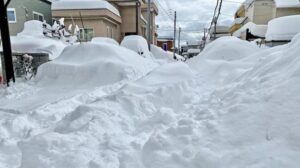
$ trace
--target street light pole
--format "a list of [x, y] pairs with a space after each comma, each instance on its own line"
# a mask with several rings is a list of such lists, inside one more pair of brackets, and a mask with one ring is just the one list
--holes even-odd
[[178, 53], [180, 56], [181, 52], [180, 54], [181, 48], [181, 27], [179, 27], [179, 33], [178, 37], [179, 35], [178, 40]]
[[4, 79], [7, 84], [8, 87], [11, 80], [14, 82], [15, 82], [15, 78], [14, 73], [12, 55], [11, 44], [10, 39], [9, 26], [7, 14], [7, 7], [10, 1], [10, 0], [7, 1], [5, 5], [4, 0], [0, 0], [0, 27], [2, 40], [3, 54], [3, 59], [4, 63], [2, 63], [4, 72], [3, 70]]
[[174, 32], [173, 47], [173, 58], [176, 59], [176, 54], [175, 56], [176, 52], [176, 29], [177, 15], [176, 11], [175, 10], [174, 17]]

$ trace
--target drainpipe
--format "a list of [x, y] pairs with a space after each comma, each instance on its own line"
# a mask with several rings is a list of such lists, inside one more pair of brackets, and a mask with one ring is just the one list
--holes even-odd
[[136, 1], [136, 35], [139, 35], [139, 17], [140, 19], [139, 12], [140, 2], [138, 1]]

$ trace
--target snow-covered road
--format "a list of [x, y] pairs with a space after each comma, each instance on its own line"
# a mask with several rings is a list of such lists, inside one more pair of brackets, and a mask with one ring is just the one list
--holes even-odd
[[[0, 167], [7, 168], [40, 168], [44, 167], [63, 168], [69, 167], [76, 168], [214, 168], [227, 167], [234, 168], [247, 167], [255, 168], [270, 167], [274, 168], [293, 167], [300, 165], [300, 126], [299, 121], [300, 97], [299, 76], [300, 58], [296, 56], [300, 51], [300, 36], [298, 35], [291, 44], [284, 46], [268, 49], [260, 49], [252, 44], [233, 38], [222, 38], [211, 44], [207, 48], [201, 55], [185, 63], [179, 62], [154, 62], [146, 69], [137, 68], [134, 74], [123, 80], [99, 86], [81, 83], [76, 88], [74, 83], [71, 88], [67, 87], [60, 88], [62, 74], [56, 73], [45, 73], [47, 77], [37, 82], [21, 82], [9, 88], [0, 88]], [[60, 63], [59, 59], [50, 66], [45, 66], [44, 70], [51, 68]], [[51, 85], [44, 85], [44, 80], [49, 81], [59, 81]], [[64, 69], [67, 75], [72, 76], [71, 71]], [[114, 75], [114, 71], [108, 70], [107, 75]], [[97, 74], [90, 77], [97, 78]], [[99, 85], [98, 80], [93, 81]]]

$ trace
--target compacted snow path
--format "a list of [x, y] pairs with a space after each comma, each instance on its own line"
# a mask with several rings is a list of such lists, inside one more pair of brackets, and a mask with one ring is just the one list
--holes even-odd
[[[0, 95], [0, 167], [19, 168], [45, 167], [62, 168], [68, 167], [77, 168], [211, 168], [229, 167], [234, 168], [247, 167], [255, 168], [270, 167], [274, 168], [291, 167], [297, 167], [300, 163], [300, 142], [299, 106], [300, 97], [299, 76], [300, 58], [296, 56], [300, 51], [300, 37], [298, 34], [289, 45], [267, 49], [261, 49], [250, 43], [233, 38], [222, 38], [207, 46], [206, 50], [197, 57], [185, 63], [179, 62], [159, 61], [160, 65], [154, 63], [144, 70], [141, 65], [134, 71], [127, 71], [122, 75], [120, 69], [111, 69], [106, 72], [121, 78], [108, 84], [98, 86], [104, 81], [99, 81], [96, 74], [92, 75], [94, 83], [89, 83], [87, 90], [72, 84], [71, 89], [67, 93], [55, 86], [50, 90], [42, 84], [50, 79], [62, 85], [64, 77], [72, 78], [74, 68], [77, 72], [89, 72], [84, 63], [80, 62], [65, 65], [59, 59], [69, 62], [67, 57], [62, 57], [42, 68], [45, 78], [35, 83], [20, 83], [8, 89], [1, 88]], [[115, 67], [115, 61], [108, 61], [110, 66], [105, 66], [107, 62], [102, 56], [98, 63], [106, 67]], [[64, 70], [65, 75], [54, 71], [57, 67]], [[59, 95], [47, 99], [47, 95]], [[115, 53], [117, 61], [121, 54]], [[14, 100], [20, 104], [13, 107]], [[2, 108], [5, 102], [11, 105]], [[84, 47], [91, 48], [96, 48], [92, 45]], [[21, 103], [21, 99], [29, 99]], [[122, 62], [122, 66], [129, 67]], [[128, 52], [134, 57], [138, 56]]]

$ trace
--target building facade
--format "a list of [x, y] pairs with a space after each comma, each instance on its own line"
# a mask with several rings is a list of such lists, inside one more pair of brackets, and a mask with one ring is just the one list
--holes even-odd
[[[68, 26], [72, 24], [77, 25], [80, 29], [80, 40], [85, 41], [90, 41], [94, 37], [107, 37], [112, 38], [119, 42], [126, 36], [131, 35], [140, 35], [147, 39], [147, 17], [148, 19], [147, 10], [147, 4], [145, 0], [109, 0], [105, 1], [95, 0], [91, 1], [79, 0], [74, 1], [71, 0], [62, 2], [64, 1], [53, 2], [52, 9], [52, 14], [54, 19], [65, 18], [65, 25]], [[155, 18], [158, 14], [158, 10], [154, 2], [151, 5], [151, 21], [153, 25], [155, 25]], [[152, 34], [151, 38], [153, 44], [156, 44], [156, 27], [157, 26], [152, 26], [151, 33]], [[84, 5], [76, 5], [76, 3], [80, 3]]]
[[8, 16], [10, 31], [10, 35], [14, 36], [15, 35], [23, 30], [25, 22], [31, 20], [37, 20], [44, 21], [44, 20], [48, 23], [52, 23], [51, 6], [51, 2], [47, 0], [12, 0], [9, 5], [7, 10], [8, 12]]
[[121, 40], [120, 34], [121, 30], [121, 26], [122, 20], [119, 11], [115, 8], [109, 3], [105, 1], [88, 1], [83, 4], [85, 5], [80, 5], [84, 1], [61, 1], [57, 2], [53, 2], [52, 9], [52, 13], [53, 19], [58, 20], [63, 17], [65, 22], [66, 28], [73, 24], [73, 27], [78, 26], [80, 30], [79, 39], [81, 41], [90, 41], [94, 37], [107, 37], [115, 39], [117, 41]]
[[232, 34], [242, 29], [246, 30], [245, 31], [238, 34], [243, 34], [240, 38], [247, 40], [249, 35], [251, 39], [260, 38], [265, 38], [263, 37], [258, 37], [254, 35], [249, 32], [250, 30], [244, 27], [245, 25], [249, 25], [250, 22], [258, 26], [255, 27], [261, 28], [266, 27], [269, 21], [275, 18], [292, 15], [299, 15], [300, 13], [300, 1], [296, 0], [284, 1], [286, 0], [246, 0], [238, 9], [235, 14], [234, 18], [234, 22], [232, 26], [229, 28], [229, 32]]

